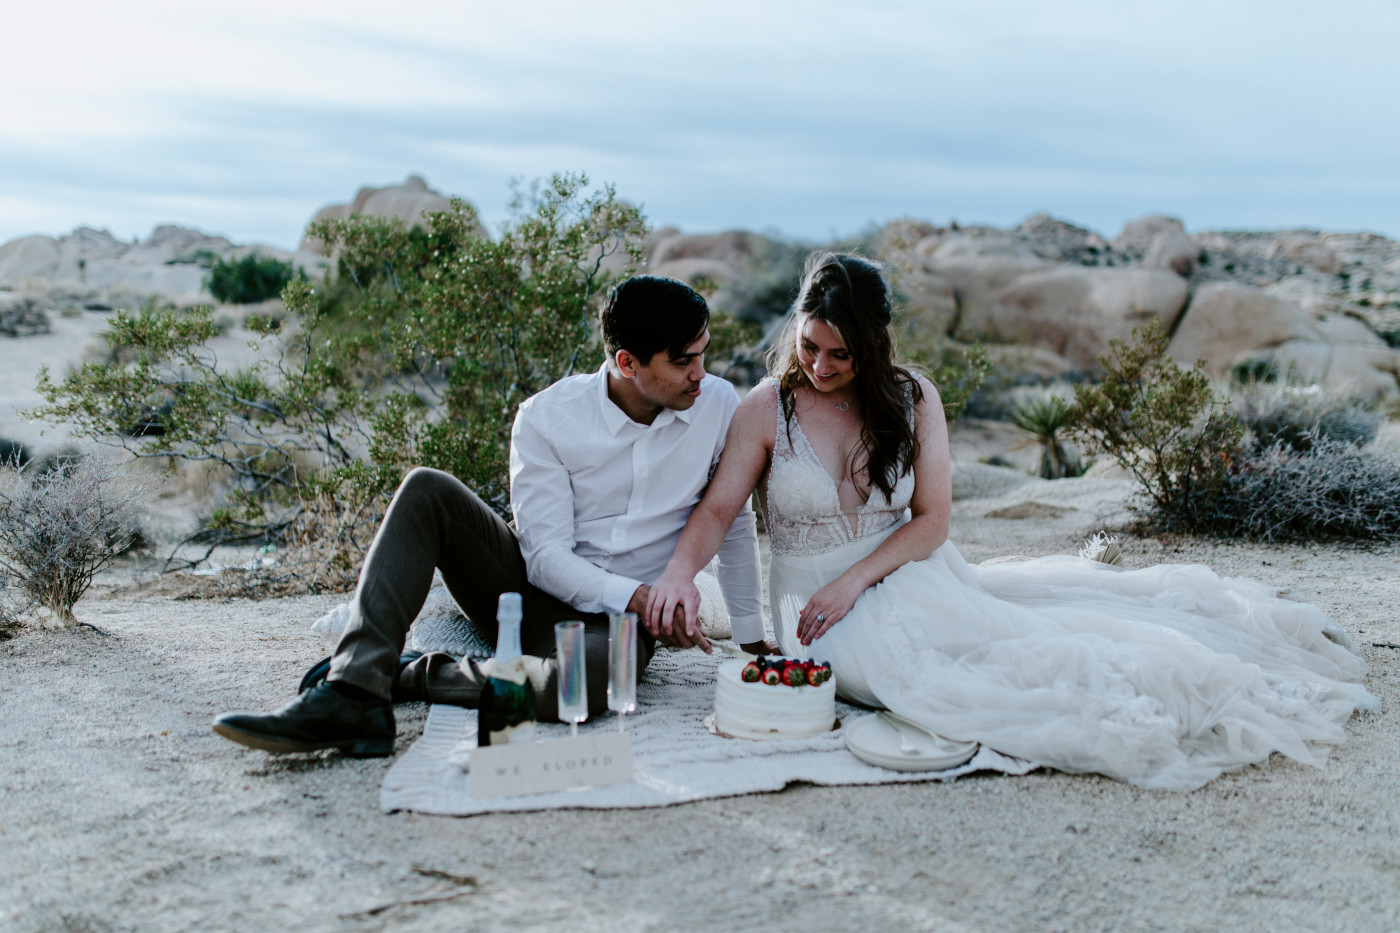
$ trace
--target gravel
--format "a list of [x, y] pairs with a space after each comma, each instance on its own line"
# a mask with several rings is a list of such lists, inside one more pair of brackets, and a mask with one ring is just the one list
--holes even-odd
[[[227, 709], [268, 709], [291, 697], [301, 672], [327, 648], [308, 626], [342, 597], [183, 601], [107, 579], [77, 607], [78, 617], [111, 633], [27, 631], [0, 645], [0, 807], [0, 930], [99, 930], [644, 930], [768, 928], [809, 930], [1395, 931], [1400, 928], [1400, 835], [1395, 804], [1400, 764], [1396, 668], [1400, 644], [1396, 547], [1268, 546], [1127, 537], [1126, 564], [1198, 560], [1225, 574], [1253, 576], [1321, 606], [1343, 623], [1371, 668], [1368, 687], [1382, 699], [1383, 711], [1352, 718], [1346, 743], [1320, 772], [1279, 758], [1185, 794], [1150, 792], [1097, 777], [1050, 773], [966, 778], [953, 783], [824, 788], [800, 786], [774, 793], [639, 811], [559, 811], [456, 819], [380, 812], [377, 791], [391, 759], [359, 761], [332, 754], [274, 757], [233, 746], [209, 731], [211, 717]], [[969, 558], [1067, 552], [1120, 513], [1122, 483], [1092, 480], [1025, 483], [998, 496], [956, 502], [953, 535]], [[425, 707], [401, 706], [399, 754], [421, 733]], [[1028, 519], [986, 518], [1021, 501], [1057, 507], [1001, 511]]]

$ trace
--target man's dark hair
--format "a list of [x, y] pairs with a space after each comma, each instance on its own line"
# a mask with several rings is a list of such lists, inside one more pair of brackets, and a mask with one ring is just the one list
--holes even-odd
[[664, 350], [670, 359], [682, 356], [687, 346], [697, 340], [708, 324], [709, 310], [704, 298], [683, 282], [671, 278], [651, 275], [638, 275], [618, 283], [608, 292], [600, 313], [604, 346], [611, 360], [619, 349], [626, 349], [643, 365], [647, 365], [655, 354]]

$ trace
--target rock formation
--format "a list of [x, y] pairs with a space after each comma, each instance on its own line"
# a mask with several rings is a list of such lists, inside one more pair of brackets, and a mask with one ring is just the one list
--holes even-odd
[[[333, 204], [322, 207], [307, 224], [325, 220], [340, 220], [355, 216], [397, 218], [411, 225], [422, 225], [425, 213], [447, 210], [451, 204], [449, 198], [429, 188], [424, 178], [411, 174], [402, 184], [376, 188], [367, 186], [360, 188], [350, 204]], [[325, 255], [325, 244], [313, 237], [304, 236], [298, 248], [302, 252]]]
[[[924, 346], [941, 341], [982, 341], [995, 359], [1041, 378], [1092, 371], [1112, 339], [1126, 337], [1142, 321], [1157, 320], [1172, 337], [1169, 352], [1183, 362], [1202, 360], [1211, 375], [1225, 379], [1236, 367], [1271, 367], [1277, 374], [1375, 398], [1400, 398], [1400, 281], [1400, 243], [1367, 233], [1189, 231], [1178, 218], [1152, 214], [1127, 223], [1113, 240], [1045, 214], [1035, 214], [1011, 229], [898, 220], [865, 238], [867, 251], [889, 261], [902, 305], [901, 332]], [[209, 299], [202, 285], [208, 256], [236, 258], [254, 249], [292, 261], [316, 276], [327, 263], [316, 240], [305, 239], [298, 254], [237, 245], [224, 238], [177, 226], [160, 226], [145, 240], [127, 244], [103, 230], [84, 227], [59, 237], [29, 236], [0, 245], [0, 290], [17, 299], [66, 290], [71, 307], [108, 308], [113, 293], [189, 301]], [[713, 306], [767, 324], [794, 298], [801, 257], [809, 246], [743, 230], [697, 235], [660, 227], [643, 244], [647, 271], [677, 277], [706, 290]], [[422, 223], [424, 213], [448, 208], [449, 200], [416, 175], [399, 185], [361, 188], [350, 203], [322, 207], [312, 220], [364, 215]], [[30, 332], [38, 319], [16, 318], [15, 332]], [[620, 269], [620, 257], [609, 257], [607, 266]]]

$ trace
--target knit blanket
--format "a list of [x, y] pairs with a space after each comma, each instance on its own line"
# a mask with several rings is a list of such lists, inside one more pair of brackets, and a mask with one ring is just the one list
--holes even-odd
[[[781, 790], [789, 784], [850, 785], [949, 780], [981, 770], [1022, 774], [1036, 766], [983, 748], [965, 765], [939, 772], [900, 772], [860, 762], [846, 747], [841, 729], [808, 739], [761, 741], [728, 738], [711, 733], [703, 722], [713, 711], [715, 671], [723, 655], [659, 649], [638, 685], [638, 710], [625, 718], [632, 745], [636, 777], [632, 782], [520, 797], [477, 799], [471, 795], [470, 760], [476, 745], [476, 712], [470, 709], [433, 705], [420, 739], [391, 767], [381, 788], [380, 803], [385, 811], [409, 810], [425, 813], [465, 816], [488, 812], [576, 808], [599, 809], [657, 807], [704, 799]], [[610, 714], [580, 727], [580, 733], [618, 729], [617, 716]], [[539, 724], [540, 740], [547, 741], [569, 735], [567, 725]], [[870, 713], [838, 702], [838, 719], [845, 723]]]

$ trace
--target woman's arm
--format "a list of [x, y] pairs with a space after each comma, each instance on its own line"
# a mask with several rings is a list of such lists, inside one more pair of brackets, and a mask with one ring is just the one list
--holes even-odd
[[716, 554], [734, 522], [764, 473], [772, 446], [776, 412], [776, 393], [756, 389], [742, 401], [731, 422], [717, 469], [702, 498], [690, 515], [677, 543], [677, 547], [662, 576], [650, 589], [645, 620], [652, 633], [670, 636], [674, 609], [681, 608], [686, 633], [691, 635], [698, 625], [699, 592], [694, 585], [694, 577]]
[[915, 427], [919, 445], [919, 454], [914, 465], [915, 487], [910, 506], [912, 518], [865, 558], [815, 593], [801, 611], [797, 628], [798, 640], [806, 646], [846, 615], [862, 593], [907, 562], [926, 558], [947, 540], [951, 507], [951, 464], [947, 426], [940, 397], [931, 383], [920, 377], [923, 399], [915, 407]]

